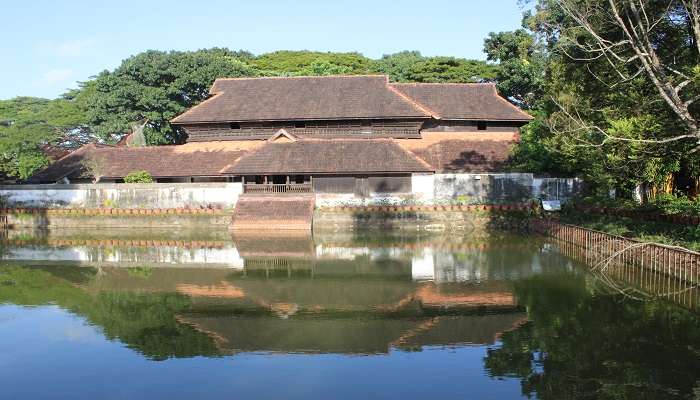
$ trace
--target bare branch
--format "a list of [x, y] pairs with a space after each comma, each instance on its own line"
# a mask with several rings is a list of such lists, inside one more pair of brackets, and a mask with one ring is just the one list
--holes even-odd
[[[609, 134], [606, 130], [596, 125], [586, 123], [580, 115], [574, 115], [556, 100], [557, 99], [552, 98], [553, 103], [577, 126], [577, 129], [568, 131], [568, 133], [579, 131], [596, 132], [602, 135], [603, 139], [600, 143], [581, 145], [579, 146], [596, 147], [600, 147], [611, 141], [627, 142], [653, 144], [664, 144], [689, 139], [694, 139], [698, 140], [698, 136], [692, 133], [677, 135], [671, 137], [660, 139], [642, 139], [621, 137]], [[700, 143], [697, 144], [700, 148]]]
[[[638, 76], [643, 72], [653, 84], [661, 97], [687, 128], [690, 133], [657, 140], [615, 138], [615, 140], [649, 143], [666, 143], [689, 138], [696, 138], [700, 143], [700, 121], [691, 113], [689, 107], [698, 99], [685, 100], [679, 93], [693, 82], [687, 74], [663, 61], [656, 51], [657, 47], [650, 38], [650, 32], [662, 21], [669, 18], [671, 7], [676, 0], [668, 0], [668, 5], [655, 22], [650, 20], [645, 0], [607, 0], [608, 8], [595, 7], [596, 2], [588, 2], [581, 3], [570, 0], [560, 0], [559, 4], [564, 13], [576, 23], [576, 27], [568, 29], [561, 29], [563, 38], [562, 45], [572, 44], [589, 57], [577, 57], [582, 61], [605, 60], [619, 77], [622, 83]], [[682, 0], [691, 22], [699, 55], [700, 53], [700, 0]], [[619, 29], [622, 39], [609, 40], [593, 26], [594, 17], [608, 21]], [[639, 71], [631, 76], [626, 70], [631, 62], [639, 65]], [[566, 36], [578, 37], [582, 29], [590, 39], [587, 43]], [[684, 81], [675, 84], [676, 77], [681, 77]], [[600, 78], [589, 69], [593, 76], [602, 82]], [[564, 54], [568, 55], [563, 46]]]

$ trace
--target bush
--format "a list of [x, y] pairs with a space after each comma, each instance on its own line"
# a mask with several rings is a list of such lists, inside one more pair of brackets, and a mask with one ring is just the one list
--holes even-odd
[[124, 178], [124, 183], [152, 183], [153, 179], [150, 173], [143, 171], [133, 171], [127, 174]]
[[700, 200], [693, 200], [683, 196], [678, 197], [670, 194], [665, 194], [659, 196], [651, 202], [654, 206], [665, 214], [673, 214], [692, 215], [700, 213]]
[[611, 208], [662, 214], [669, 215], [700, 215], [700, 197], [696, 199], [691, 199], [684, 196], [678, 196], [671, 194], [661, 194], [645, 204], [638, 204], [629, 199], [623, 199], [617, 198], [613, 199], [602, 197], [589, 197], [577, 199], [575, 203]]

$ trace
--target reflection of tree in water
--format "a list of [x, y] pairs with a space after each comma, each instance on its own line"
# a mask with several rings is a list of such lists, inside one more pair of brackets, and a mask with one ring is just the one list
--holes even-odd
[[93, 268], [55, 267], [48, 269], [3, 266], [0, 270], [0, 303], [11, 303], [21, 305], [42, 305], [55, 304], [62, 308], [87, 319], [91, 325], [99, 326], [106, 338], [113, 340], [118, 339], [143, 355], [155, 360], [161, 360], [173, 357], [189, 357], [201, 355], [210, 356], [219, 354], [211, 338], [187, 325], [178, 323], [176, 314], [189, 309], [191, 302], [188, 297], [172, 293], [105, 292], [91, 293], [77, 286], [94, 278], [97, 273]]
[[618, 295], [605, 295], [587, 292], [582, 277], [547, 275], [527, 279], [516, 283], [516, 292], [521, 304], [528, 307], [531, 322], [502, 335], [500, 346], [490, 348], [484, 361], [486, 370], [493, 376], [522, 378], [522, 393], [544, 399], [586, 399], [591, 398], [640, 399], [691, 398], [700, 392], [698, 373], [700, 367], [700, 316], [672, 305], [660, 302], [635, 302]]

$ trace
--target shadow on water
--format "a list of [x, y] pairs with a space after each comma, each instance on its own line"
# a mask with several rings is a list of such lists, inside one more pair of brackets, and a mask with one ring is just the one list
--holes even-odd
[[637, 301], [603, 289], [583, 265], [561, 254], [545, 239], [499, 233], [477, 236], [392, 231], [340, 232], [312, 236], [212, 236], [201, 238], [187, 234], [148, 232], [148, 240], [139, 233], [122, 232], [114, 236], [68, 231], [36, 234], [9, 233], [0, 256], [0, 304], [35, 306], [52, 304], [84, 318], [110, 340], [117, 340], [150, 360], [201, 357], [221, 358], [242, 353], [391, 355], [394, 351], [413, 352], [436, 348], [484, 347], [485, 355], [477, 367], [493, 378], [518, 378], [523, 395], [556, 399], [579, 398], [691, 398], [699, 389], [697, 374], [700, 368], [700, 319], [697, 313], [658, 299]]

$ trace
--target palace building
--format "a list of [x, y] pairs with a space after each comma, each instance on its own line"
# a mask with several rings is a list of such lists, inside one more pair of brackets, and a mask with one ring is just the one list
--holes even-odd
[[90, 144], [66, 156], [29, 179], [33, 183], [121, 182], [129, 172], [147, 170], [157, 182], [242, 182], [245, 192], [276, 193], [280, 192], [351, 193], [362, 195], [411, 192], [412, 177], [416, 175], [443, 173], [492, 173], [506, 171], [511, 146], [519, 139], [519, 129], [533, 118], [498, 95], [494, 84], [391, 83], [384, 75], [248, 78], [222, 78], [214, 81], [209, 98], [173, 119], [171, 123], [185, 130], [188, 136], [186, 144], [178, 145], [135, 147]]

